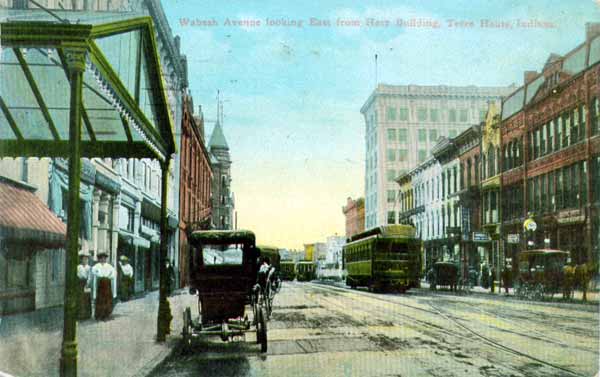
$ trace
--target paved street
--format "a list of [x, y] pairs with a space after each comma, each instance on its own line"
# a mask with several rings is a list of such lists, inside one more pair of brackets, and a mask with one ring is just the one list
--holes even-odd
[[598, 372], [599, 322], [598, 307], [594, 305], [535, 303], [522, 302], [511, 298], [487, 297], [481, 295], [459, 296], [447, 292], [433, 293], [425, 289], [412, 290], [407, 294], [378, 294], [310, 283], [287, 283], [275, 300], [273, 319], [268, 324], [269, 349], [266, 355], [261, 355], [253, 334], [249, 334], [244, 342], [225, 344], [218, 338], [200, 342], [190, 354], [178, 349], [152, 372], [152, 376], [413, 376], [593, 376]]

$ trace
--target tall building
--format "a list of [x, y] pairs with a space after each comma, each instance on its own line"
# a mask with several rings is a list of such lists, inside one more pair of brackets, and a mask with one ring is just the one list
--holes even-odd
[[466, 128], [484, 119], [488, 102], [500, 103], [501, 97], [512, 91], [513, 87], [478, 87], [474, 86], [456, 87], [440, 85], [436, 86], [422, 86], [412, 85], [404, 86], [379, 84], [361, 108], [365, 121], [366, 130], [365, 135], [366, 148], [365, 163], [365, 225], [367, 229], [381, 225], [398, 223], [399, 204], [397, 198], [397, 185], [393, 179], [411, 170], [430, 157], [432, 148], [440, 136], [454, 137]]
[[234, 225], [233, 220], [233, 211], [234, 205], [233, 194], [230, 187], [231, 183], [231, 162], [229, 148], [220, 121], [217, 121], [212, 132], [209, 144], [209, 152], [211, 156], [211, 165], [213, 173], [212, 188], [212, 224], [215, 229], [233, 229]]

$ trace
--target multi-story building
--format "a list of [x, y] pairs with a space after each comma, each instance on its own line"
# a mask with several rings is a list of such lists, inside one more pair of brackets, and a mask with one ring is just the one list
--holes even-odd
[[432, 150], [433, 155], [440, 165], [441, 173], [439, 177], [434, 177], [432, 181], [439, 193], [441, 201], [440, 214], [438, 220], [441, 224], [441, 232], [440, 237], [436, 240], [442, 249], [442, 260], [463, 261], [465, 257], [460, 243], [462, 226], [461, 222], [464, 209], [460, 206], [459, 193], [463, 188], [463, 184], [457, 148], [454, 142], [454, 138], [441, 137]]
[[[540, 73], [526, 71], [524, 84], [503, 101], [501, 129], [502, 148], [499, 158], [503, 172], [501, 178], [501, 205], [497, 206], [501, 213], [500, 219], [502, 240], [506, 240], [506, 257], [514, 258], [516, 251], [527, 246], [557, 248], [570, 251], [573, 262], [580, 263], [592, 260], [598, 261], [600, 232], [599, 219], [600, 193], [600, 23], [586, 24], [586, 40], [563, 56], [552, 53]], [[524, 232], [523, 223], [530, 216], [537, 225], [535, 231]]]
[[233, 229], [234, 225], [233, 213], [234, 203], [234, 198], [231, 189], [231, 167], [230, 150], [223, 132], [221, 123], [218, 119], [211, 134], [209, 145], [210, 161], [213, 174], [211, 193], [212, 191], [212, 226], [216, 229]]
[[361, 109], [366, 125], [365, 140], [366, 144], [365, 167], [365, 225], [367, 229], [388, 223], [388, 212], [398, 212], [396, 196], [397, 188], [394, 178], [409, 171], [429, 158], [431, 150], [440, 136], [453, 137], [468, 127], [484, 118], [489, 100], [499, 103], [501, 96], [509, 93], [512, 88], [502, 87], [485, 87], [419, 86], [415, 85], [397, 86], [379, 84]]
[[460, 165], [460, 188], [458, 195], [461, 212], [460, 224], [461, 230], [461, 235], [460, 239], [462, 256], [461, 259], [463, 267], [463, 276], [467, 276], [468, 270], [471, 269], [479, 270], [480, 264], [483, 257], [483, 249], [479, 244], [480, 237], [473, 237], [473, 232], [480, 230], [480, 208], [479, 185], [479, 165], [481, 126], [479, 125], [468, 128], [452, 140], [457, 152]]
[[355, 200], [348, 196], [346, 205], [342, 207], [342, 211], [345, 217], [345, 234], [347, 238], [364, 231], [365, 222], [364, 199], [362, 197]]
[[181, 276], [180, 287], [188, 284], [187, 280], [189, 264], [189, 255], [188, 232], [199, 229], [209, 229], [211, 221], [211, 205], [210, 201], [212, 173], [210, 162], [210, 155], [205, 145], [204, 134], [204, 119], [201, 107], [198, 114], [193, 113], [194, 106], [191, 95], [185, 95], [184, 104], [180, 158], [181, 163], [180, 182], [180, 216], [179, 229], [180, 245], [179, 262]]
[[433, 156], [413, 170], [395, 179], [399, 186], [399, 222], [415, 225], [424, 242], [424, 267], [428, 268], [433, 261], [452, 261], [460, 263], [465, 275], [469, 268], [478, 268], [480, 259], [478, 251], [484, 253], [474, 241], [472, 235], [473, 231], [479, 230], [479, 175], [477, 171], [480, 139], [479, 126], [471, 126], [453, 138], [442, 137], [434, 147], [432, 151]]
[[[442, 192], [441, 165], [432, 155], [427, 160], [408, 172], [396, 178], [396, 182], [401, 188], [398, 195], [398, 203], [400, 223], [409, 223], [415, 225], [417, 233], [423, 241], [424, 256], [422, 265], [427, 268], [434, 261], [444, 259], [444, 231], [442, 225], [441, 214], [443, 197]], [[388, 211], [388, 224], [396, 224], [396, 211]], [[448, 220], [448, 226], [454, 226], [454, 218], [453, 221]]]
[[480, 143], [481, 157], [479, 169], [480, 177], [481, 225], [482, 235], [478, 239], [484, 247], [484, 262], [490, 264], [499, 276], [501, 270], [504, 264], [502, 252], [501, 231], [501, 218], [500, 205], [502, 202], [500, 197], [502, 173], [500, 168], [501, 134], [500, 136], [501, 119], [499, 107], [494, 104], [490, 104], [485, 121], [482, 127], [481, 139]]

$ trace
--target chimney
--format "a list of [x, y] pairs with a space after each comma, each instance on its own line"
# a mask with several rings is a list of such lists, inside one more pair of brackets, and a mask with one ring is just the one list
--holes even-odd
[[593, 23], [589, 22], [585, 24], [586, 30], [586, 40], [588, 41], [597, 36], [600, 35], [600, 23], [596, 22]]
[[524, 84], [527, 84], [533, 80], [538, 74], [538, 72], [536, 71], [525, 71], [524, 74]]

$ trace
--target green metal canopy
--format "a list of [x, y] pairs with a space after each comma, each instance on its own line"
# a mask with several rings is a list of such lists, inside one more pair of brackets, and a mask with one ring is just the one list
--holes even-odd
[[91, 25], [42, 22], [12, 22], [0, 23], [0, 43], [2, 47], [0, 61], [0, 156], [60, 157], [69, 155], [69, 139], [70, 85], [68, 73], [68, 51], [76, 49], [86, 52], [80, 108], [83, 124], [81, 138], [81, 157], [156, 158], [162, 161], [175, 152], [174, 132], [165, 91], [151, 17], [142, 17], [107, 24]]
[[165, 341], [172, 317], [167, 296], [167, 276], [166, 272], [168, 221], [167, 202], [169, 167], [172, 156], [176, 151], [173, 127], [166, 96], [151, 18], [145, 17], [97, 25], [20, 21], [0, 23], [0, 157], [69, 157], [69, 171], [67, 249], [65, 263], [65, 295], [63, 337], [60, 366], [62, 376], [77, 376], [77, 357], [76, 324], [79, 290], [77, 271], [79, 223], [81, 157], [122, 158], [144, 158], [159, 159], [162, 171], [161, 197], [160, 290], [156, 340]]

